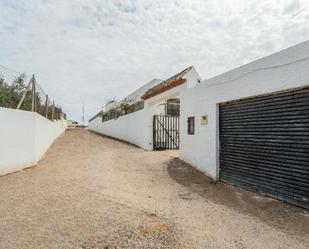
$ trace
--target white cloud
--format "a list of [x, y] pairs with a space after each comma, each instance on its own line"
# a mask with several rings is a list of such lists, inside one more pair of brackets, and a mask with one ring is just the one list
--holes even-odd
[[295, 0], [287, 1], [257, 0], [251, 1], [239, 0], [235, 1], [201, 0], [190, 1], [184, 0], [165, 1], [127, 0], [116, 0], [62, 1], [50, 0], [40, 1], [32, 0], [22, 1], [0, 0], [0, 45], [1, 51], [0, 64], [22, 71], [35, 74], [43, 88], [60, 103], [72, 118], [81, 120], [81, 102], [85, 101], [87, 119], [103, 105], [106, 99], [113, 97], [121, 98], [152, 78], [166, 78], [190, 65], [194, 65], [204, 79], [222, 72], [303, 41], [309, 39], [309, 6], [307, 1]]

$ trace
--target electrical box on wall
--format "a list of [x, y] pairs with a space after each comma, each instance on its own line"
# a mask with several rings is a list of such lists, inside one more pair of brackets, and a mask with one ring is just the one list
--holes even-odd
[[208, 123], [208, 116], [206, 115], [202, 115], [201, 118], [201, 125], [207, 125]]

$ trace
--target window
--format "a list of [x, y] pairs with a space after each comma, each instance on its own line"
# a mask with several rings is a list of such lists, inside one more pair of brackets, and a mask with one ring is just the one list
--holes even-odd
[[166, 115], [179, 116], [180, 112], [180, 99], [176, 99], [178, 98], [174, 99], [170, 99], [166, 101], [166, 105], [165, 112]]
[[194, 135], [195, 125], [195, 118], [193, 117], [188, 117], [188, 130], [187, 130], [189, 135]]

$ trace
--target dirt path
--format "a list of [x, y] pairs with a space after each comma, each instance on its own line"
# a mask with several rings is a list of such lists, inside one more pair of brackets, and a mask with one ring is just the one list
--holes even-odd
[[309, 248], [309, 214], [304, 210], [222, 184], [213, 184], [186, 165], [173, 158], [169, 152], [147, 152], [126, 144], [90, 133], [85, 130], [76, 129], [68, 131], [57, 140], [37, 167], [0, 177], [0, 249], [21, 248], [58, 248], [106, 249], [119, 248], [169, 248], [174, 249], [217, 248]]

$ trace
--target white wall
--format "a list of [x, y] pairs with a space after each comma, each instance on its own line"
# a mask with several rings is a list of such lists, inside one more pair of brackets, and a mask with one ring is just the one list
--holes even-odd
[[[186, 84], [183, 84], [164, 92], [149, 99], [144, 102], [144, 109], [122, 116], [117, 119], [113, 119], [108, 121], [102, 122], [102, 118], [98, 117], [90, 122], [89, 123], [88, 129], [102, 134], [123, 140], [129, 142], [138, 146], [146, 150], [153, 150], [153, 115], [158, 114], [164, 114], [165, 110], [165, 106], [161, 105], [168, 99], [172, 98], [179, 97], [181, 93], [186, 88]], [[192, 77], [190, 75], [190, 80]]]
[[0, 175], [16, 171], [36, 164], [42, 157], [56, 137], [58, 137], [66, 128], [66, 121], [62, 120], [53, 122], [36, 113], [18, 110], [4, 108], [0, 108]]
[[98, 117], [89, 123], [88, 129], [102, 134], [116, 138], [129, 142], [147, 150], [152, 150], [152, 138], [150, 142], [149, 133], [149, 126], [151, 125], [151, 121], [144, 108], [143, 110], [137, 111], [120, 117], [114, 120], [114, 119], [108, 121], [102, 122], [102, 117]]
[[123, 99], [118, 102], [114, 102], [112, 103], [106, 104], [103, 110], [105, 112], [109, 111], [109, 110], [113, 109], [119, 105], [122, 101], [127, 100], [131, 100], [135, 102], [141, 101], [141, 96], [149, 89], [153, 87], [162, 82], [162, 80], [158, 79], [154, 79], [140, 87]]
[[[102, 134], [126, 141], [136, 145], [146, 150], [153, 150], [153, 115], [158, 114], [164, 114], [165, 110], [165, 106], [163, 104], [167, 99], [180, 97], [181, 92], [185, 90], [189, 86], [193, 86], [198, 83], [199, 76], [194, 68], [183, 77], [187, 79], [187, 83], [178, 86], [146, 100], [144, 103], [144, 109], [139, 111], [122, 116], [115, 120], [110, 120], [103, 123], [101, 116], [89, 122], [88, 129]], [[137, 100], [150, 88], [160, 83], [162, 80], [153, 80], [146, 84], [128, 96], [128, 98], [135, 97], [137, 96]]]
[[89, 123], [88, 129], [102, 134], [123, 140], [129, 142], [138, 146], [146, 150], [153, 150], [153, 115], [158, 114], [164, 114], [165, 106], [161, 104], [167, 99], [177, 97], [179, 97], [181, 91], [186, 88], [186, 84], [178, 86], [152, 98], [148, 99], [144, 102], [144, 109], [122, 116], [117, 119], [113, 119], [108, 121], [102, 122], [102, 118], [98, 117], [90, 122]]
[[200, 83], [202, 79], [201, 78], [198, 73], [195, 69], [193, 65], [192, 68], [187, 74], [186, 74], [184, 78], [187, 80], [187, 88], [191, 88], [195, 86]]
[[[222, 102], [284, 90], [309, 85], [309, 40], [296, 46], [248, 64], [236, 69], [210, 79], [206, 80], [192, 88], [182, 92], [181, 97], [180, 132], [180, 158], [201, 170], [215, 179], [218, 179], [219, 170], [218, 159], [218, 104]], [[195, 135], [187, 135], [187, 117], [195, 115]], [[208, 115], [208, 125], [200, 125], [200, 119], [202, 115]]]

